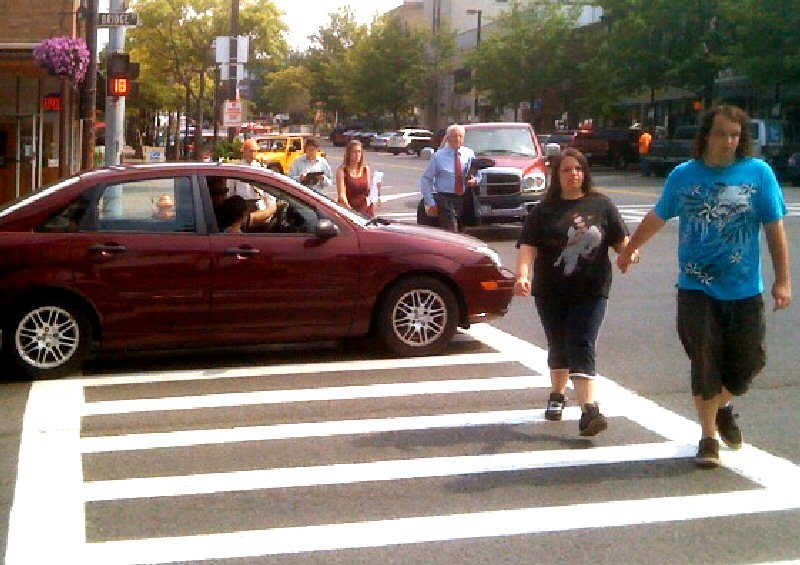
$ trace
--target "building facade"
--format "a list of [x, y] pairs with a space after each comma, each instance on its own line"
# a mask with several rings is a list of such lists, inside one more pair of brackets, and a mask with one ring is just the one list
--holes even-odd
[[0, 28], [0, 203], [5, 203], [34, 189], [70, 175], [77, 171], [80, 165], [80, 129], [78, 92], [75, 85], [64, 79], [50, 75], [37, 65], [33, 57], [33, 50], [42, 40], [53, 37], [79, 35], [78, 0], [0, 0], [0, 11], [3, 15], [3, 24]]

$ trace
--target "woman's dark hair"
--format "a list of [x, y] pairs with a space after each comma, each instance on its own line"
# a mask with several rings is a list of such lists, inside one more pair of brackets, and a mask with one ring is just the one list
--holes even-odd
[[729, 120], [739, 124], [741, 127], [741, 133], [735, 153], [737, 159], [750, 155], [752, 150], [751, 141], [750, 119], [747, 113], [740, 108], [730, 105], [718, 105], [710, 108], [703, 116], [701, 121], [700, 128], [695, 139], [692, 154], [693, 158], [698, 159], [703, 158], [706, 152], [709, 136], [716, 116], [721, 115]]
[[248, 205], [246, 200], [239, 195], [232, 195], [221, 204], [217, 213], [220, 231], [226, 229], [232, 225], [238, 220], [242, 219], [248, 212]]
[[592, 183], [588, 160], [579, 150], [572, 148], [567, 148], [558, 155], [550, 158], [550, 184], [545, 193], [543, 200], [546, 202], [554, 202], [562, 199], [562, 190], [560, 177], [559, 173], [560, 165], [564, 158], [569, 157], [576, 159], [584, 174], [583, 182], [581, 188], [582, 193], [585, 194], [592, 190]]

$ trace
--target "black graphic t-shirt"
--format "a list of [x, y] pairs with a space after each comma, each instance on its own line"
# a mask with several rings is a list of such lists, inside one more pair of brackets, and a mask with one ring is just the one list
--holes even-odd
[[581, 198], [574, 200], [561, 200], [551, 203], [543, 202], [533, 208], [524, 225], [517, 245], [530, 245], [538, 248], [533, 270], [533, 294], [539, 296], [562, 296], [577, 299], [602, 296], [608, 297], [612, 276], [611, 265], [607, 250], [623, 240], [629, 232], [616, 207], [608, 197], [596, 192], [589, 192]]

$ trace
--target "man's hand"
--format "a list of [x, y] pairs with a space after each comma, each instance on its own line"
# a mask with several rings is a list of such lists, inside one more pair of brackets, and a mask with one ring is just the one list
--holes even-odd
[[515, 281], [514, 290], [514, 296], [529, 296], [531, 293], [531, 281], [526, 278], [519, 278]]
[[478, 180], [476, 176], [470, 176], [470, 178], [468, 179], [466, 184], [469, 186], [475, 186], [478, 184]]
[[427, 205], [425, 206], [426, 214], [429, 216], [434, 217], [438, 217], [438, 207], [439, 206], [435, 205], [428, 207]]
[[775, 282], [772, 287], [772, 295], [774, 299], [774, 306], [773, 311], [775, 311], [788, 308], [791, 303], [791, 283], [781, 283]]

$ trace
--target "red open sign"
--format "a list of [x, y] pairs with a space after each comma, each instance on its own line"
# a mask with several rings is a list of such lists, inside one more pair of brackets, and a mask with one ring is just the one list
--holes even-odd
[[61, 103], [61, 99], [60, 95], [48, 95], [43, 97], [42, 107], [44, 111], [61, 111], [62, 108]]

